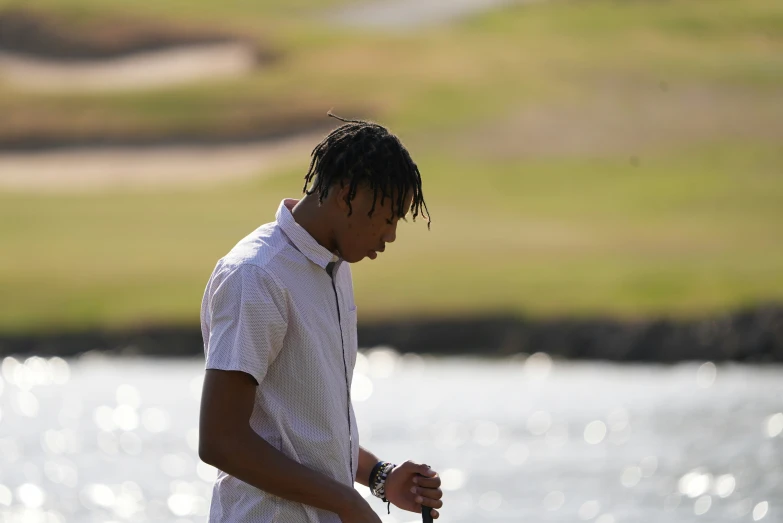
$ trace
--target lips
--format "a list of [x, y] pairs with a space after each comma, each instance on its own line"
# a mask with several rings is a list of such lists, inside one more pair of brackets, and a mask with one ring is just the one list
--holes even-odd
[[379, 253], [381, 253], [385, 251], [385, 244], [384, 246], [378, 249], [368, 251], [368, 252], [367, 256], [371, 259], [376, 259]]

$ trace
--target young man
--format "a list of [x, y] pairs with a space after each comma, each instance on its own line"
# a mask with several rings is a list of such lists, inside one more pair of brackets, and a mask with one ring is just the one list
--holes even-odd
[[213, 493], [209, 522], [214, 523], [380, 523], [380, 519], [354, 487], [355, 481], [369, 487], [374, 495], [407, 511], [428, 511], [437, 519], [442, 497], [440, 477], [429, 466], [408, 461], [398, 466], [382, 461], [361, 446], [349, 392], [357, 351], [356, 311], [349, 263], [376, 258], [396, 237], [397, 222], [408, 214], [429, 218], [423, 196], [419, 171], [401, 142], [384, 128], [374, 123], [339, 119], [344, 123], [314, 149], [301, 201], [286, 199], [278, 207], [276, 221], [263, 225], [239, 242], [217, 265], [206, 287], [200, 315], [207, 363], [200, 414], [199, 457], [219, 470]]

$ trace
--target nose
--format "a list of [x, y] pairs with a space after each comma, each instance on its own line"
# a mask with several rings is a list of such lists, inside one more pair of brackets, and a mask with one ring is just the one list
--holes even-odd
[[383, 236], [382, 239], [385, 243], [391, 243], [395, 241], [396, 237], [396, 232], [397, 224], [395, 223], [394, 225], [390, 226], [390, 228], [386, 230], [386, 231]]

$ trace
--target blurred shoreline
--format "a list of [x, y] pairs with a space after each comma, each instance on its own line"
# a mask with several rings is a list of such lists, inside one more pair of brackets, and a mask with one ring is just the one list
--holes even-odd
[[[558, 358], [628, 362], [673, 363], [683, 361], [730, 361], [760, 363], [783, 362], [783, 304], [770, 304], [687, 320], [656, 318], [636, 320], [623, 320], [606, 317], [583, 318], [569, 317], [538, 319], [509, 315], [485, 315], [469, 317], [402, 319], [360, 322], [358, 329], [360, 347], [388, 346], [400, 352], [447, 356], [478, 355], [499, 357], [544, 352]], [[204, 353], [200, 329], [197, 325], [161, 325], [113, 330], [95, 328], [79, 331], [0, 334], [0, 356], [32, 354], [67, 357], [91, 351], [122, 355], [193, 357]]]

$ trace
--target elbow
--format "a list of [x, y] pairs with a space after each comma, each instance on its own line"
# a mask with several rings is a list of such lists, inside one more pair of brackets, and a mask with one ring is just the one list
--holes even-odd
[[216, 468], [221, 469], [223, 452], [221, 452], [218, 444], [214, 441], [202, 434], [199, 438], [198, 449], [198, 456], [201, 461]]
[[201, 461], [223, 471], [231, 470], [232, 466], [236, 466], [237, 456], [237, 449], [246, 448], [247, 444], [246, 440], [241, 432], [236, 433], [229, 437], [224, 433], [211, 434], [201, 430], [198, 443], [198, 455]]

